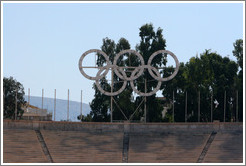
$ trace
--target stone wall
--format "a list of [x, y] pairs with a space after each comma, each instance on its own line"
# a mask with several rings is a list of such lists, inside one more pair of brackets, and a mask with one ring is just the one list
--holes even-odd
[[29, 121], [21, 120], [17, 121], [9, 120], [3, 120], [3, 129], [22, 129], [45, 130], [53, 130], [72, 131], [76, 131], [99, 132], [117, 132], [140, 133], [178, 133], [182, 132], [182, 133], [186, 132], [193, 133], [191, 132], [200, 133], [205, 133], [203, 134], [214, 132], [212, 131], [219, 132], [231, 132], [229, 131], [238, 132], [243, 132], [243, 123], [232, 123], [228, 122], [224, 123], [223, 122], [217, 123], [219, 122], [213, 123], [145, 123], [147, 124], [141, 123], [108, 123], [84, 122], [64, 122], [42, 121]]

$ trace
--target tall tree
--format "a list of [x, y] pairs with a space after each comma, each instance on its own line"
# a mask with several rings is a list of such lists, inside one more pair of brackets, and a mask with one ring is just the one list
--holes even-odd
[[24, 112], [23, 108], [25, 105], [26, 101], [24, 100], [24, 96], [25, 94], [23, 85], [12, 77], [7, 78], [5, 77], [4, 76], [3, 81], [4, 101], [4, 108], [3, 112], [4, 118], [9, 118], [14, 119], [15, 117], [16, 99], [16, 91], [17, 93], [17, 117], [20, 119]]
[[241, 39], [239, 39], [234, 42], [236, 43], [233, 43], [234, 49], [232, 52], [233, 54], [237, 59], [237, 63], [240, 68], [240, 72], [239, 70], [237, 77], [235, 79], [235, 87], [238, 92], [238, 105], [239, 121], [242, 121], [243, 119], [243, 40]]
[[[99, 91], [95, 83], [94, 82], [93, 88], [95, 91], [95, 97], [90, 104], [91, 110], [90, 114], [89, 115], [86, 119], [88, 119], [92, 121], [101, 122], [106, 121], [110, 121], [110, 115], [109, 111], [110, 107], [110, 97], [103, 94]], [[106, 79], [104, 78], [103, 77], [100, 81], [100, 85], [106, 90], [108, 91], [110, 90], [110, 86], [108, 84]], [[90, 117], [92, 118], [89, 118]]]
[[[143, 56], [144, 62], [146, 64], [153, 53], [159, 50], [165, 50], [166, 45], [166, 41], [163, 36], [162, 33], [163, 30], [160, 28], [158, 28], [156, 33], [152, 24], [146, 24], [139, 28], [139, 31], [140, 29], [139, 35], [141, 39], [140, 44], [136, 46], [137, 51]], [[161, 112], [163, 109], [155, 95], [154, 95], [147, 97], [147, 121], [152, 122], [156, 121], [160, 121], [162, 120], [161, 116]], [[147, 89], [146, 91], [149, 92], [154, 88], [157, 86], [157, 81], [149, 74], [148, 70], [145, 69], [144, 73], [140, 78], [135, 80], [135, 84], [140, 92], [145, 92], [145, 82], [146, 80], [147, 87], [146, 85]], [[161, 66], [166, 64], [166, 55], [160, 54], [153, 59], [151, 66], [156, 67], [161, 67]], [[137, 101], [140, 101], [144, 98], [142, 97], [140, 95], [136, 101], [136, 105], [140, 104]]]
[[[224, 92], [227, 91], [226, 106], [226, 121], [230, 121], [232, 117], [232, 111], [230, 101], [233, 97], [235, 99], [234, 79], [235, 79], [237, 72], [237, 64], [233, 61], [232, 61], [227, 57], [223, 57], [216, 53], [209, 50], [204, 50], [206, 51], [199, 56], [193, 57], [183, 67], [181, 62], [180, 71], [174, 79], [165, 84], [164, 92], [168, 94], [167, 97], [172, 101], [172, 92], [170, 88], [174, 88], [175, 96], [175, 110], [181, 110], [179, 111], [184, 112], [184, 104], [179, 104], [186, 100], [185, 99], [184, 91], [188, 91], [188, 98], [187, 121], [198, 121], [198, 94], [200, 91], [200, 121], [210, 121], [211, 96], [213, 92], [214, 100], [218, 101], [219, 105], [215, 108], [213, 105], [213, 118], [218, 120], [223, 121], [224, 115]], [[184, 115], [179, 112], [175, 111], [175, 118], [179, 121], [185, 118], [179, 117]], [[182, 81], [177, 84], [177, 80], [181, 78]], [[168, 112], [170, 115], [171, 111]]]
[[[164, 50], [166, 46], [166, 42], [162, 34], [163, 29], [159, 28], [155, 31], [152, 24], [145, 24], [139, 29], [140, 31], [139, 35], [141, 39], [140, 44], [136, 46], [137, 51], [142, 55], [146, 65], [151, 54], [158, 50]], [[122, 113], [123, 112], [128, 119], [137, 108], [143, 99], [143, 97], [138, 96], [135, 100], [133, 92], [128, 80], [126, 88], [122, 93], [113, 97], [117, 104], [113, 104], [113, 119], [120, 120], [124, 120], [125, 118]], [[112, 64], [117, 53], [123, 50], [130, 49], [130, 44], [125, 38], [121, 38], [117, 44], [112, 40], [108, 38], [104, 38], [101, 49], [108, 55]], [[161, 115], [162, 107], [157, 99], [154, 95], [147, 98], [148, 121], [161, 121]], [[133, 81], [135, 85], [139, 91], [143, 92], [145, 91], [144, 87], [145, 81], [143, 80], [147, 80], [147, 92], [151, 91], [157, 84], [157, 81], [154, 80], [146, 70], [143, 75], [139, 78]], [[130, 53], [125, 54], [120, 56], [117, 62], [117, 65], [122, 67], [131, 66], [137, 66], [141, 65], [138, 57]], [[95, 90], [95, 98], [90, 104], [92, 109], [92, 113], [99, 113], [94, 111], [96, 107], [94, 106], [101, 107], [103, 100], [109, 100], [110, 97], [106, 99], [97, 100], [97, 98], [101, 97], [101, 92], [96, 89], [96, 86], [94, 86]], [[156, 67], [160, 66], [166, 63], [165, 55], [158, 55], [153, 60], [152, 65]], [[122, 86], [123, 82], [115, 73], [113, 77], [114, 83], [114, 92]], [[99, 55], [97, 63], [98, 66], [102, 66], [105, 61], [104, 57]], [[135, 120], [139, 120], [143, 115], [143, 111], [138, 111], [133, 118]], [[125, 68], [126, 75], [129, 77], [133, 71], [133, 69]], [[105, 86], [111, 89], [109, 82], [105, 81]], [[110, 106], [108, 101], [107, 107], [106, 105], [104, 110], [109, 110]], [[143, 110], [143, 104], [142, 107], [140, 110]], [[102, 110], [98, 111], [102, 113]], [[92, 115], [92, 118], [96, 115]]]
[[[93, 88], [95, 89], [95, 97], [90, 104], [91, 110], [92, 110], [90, 114], [92, 121], [110, 121], [110, 109], [111, 104], [110, 97], [105, 95], [100, 92], [95, 84], [94, 84]], [[116, 102], [113, 102], [113, 119], [119, 120], [123, 120], [124, 118], [120, 109], [122, 109], [125, 114], [128, 115], [127, 112], [130, 112], [132, 104], [131, 103], [131, 92], [133, 91], [129, 91], [129, 84], [128, 84], [125, 91], [118, 95], [113, 97]], [[109, 57], [110, 62], [113, 63], [116, 54], [123, 50], [128, 49], [130, 49], [130, 45], [128, 41], [126, 39], [122, 38], [119, 40], [117, 44], [112, 40], [108, 38], [104, 38], [101, 50], [106, 53]], [[113, 86], [113, 91], [114, 91], [118, 90], [123, 84], [121, 79], [114, 74], [113, 75], [113, 79], [112, 77], [114, 83]], [[106, 80], [110, 78], [104, 78], [100, 80], [100, 86], [106, 91], [110, 92], [111, 90], [111, 83]], [[102, 66], [104, 65], [106, 61], [102, 55], [98, 55], [97, 64], [98, 66]], [[121, 63], [117, 65], [125, 66], [126, 64], [125, 60], [123, 60], [123, 56], [121, 56], [118, 61]]]
[[243, 68], [243, 40], [241, 39], [239, 39], [234, 42], [236, 43], [233, 43], [234, 49], [232, 52], [233, 52], [233, 54], [237, 59], [238, 64], [242, 70]]

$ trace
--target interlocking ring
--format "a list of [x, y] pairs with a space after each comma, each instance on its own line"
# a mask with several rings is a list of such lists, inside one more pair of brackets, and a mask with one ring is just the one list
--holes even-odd
[[[91, 49], [89, 50], [82, 54], [82, 55], [79, 60], [79, 69], [82, 75], [88, 79], [93, 80], [97, 80], [102, 78], [105, 77], [109, 70], [109, 67], [111, 64], [109, 60], [109, 56], [108, 58], [107, 54], [100, 50], [96, 49]], [[107, 65], [104, 67], [106, 67], [106, 71], [103, 74], [96, 77], [94, 77], [87, 75], [84, 71], [82, 66], [82, 62], [85, 57], [86, 56], [91, 53], [92, 53], [95, 52], [98, 54], [104, 55], [102, 56], [105, 58]]]
[[[120, 94], [125, 88], [127, 84], [127, 82], [125, 79], [123, 85], [118, 91], [114, 92], [108, 92], [106, 91], [102, 88], [101, 87], [99, 83], [99, 80], [101, 79], [97, 79], [96, 81], [96, 85], [99, 90], [100, 91], [104, 94], [108, 96], [114, 96]], [[98, 70], [97, 77], [100, 76], [100, 75], [102, 72], [106, 67], [105, 67], [103, 69], [102, 67], [99, 71]], [[125, 75], [124, 72], [123, 75]], [[113, 86], [112, 84], [111, 86]]]
[[[133, 80], [132, 81], [131, 79], [130, 84], [134, 92], [141, 96], [150, 96], [154, 94], [160, 89], [161, 85], [162, 82], [159, 80], [158, 81], [157, 87], [153, 89], [153, 91], [147, 93], [141, 92], [136, 89], [134, 85]], [[149, 70], [154, 70], [154, 72], [158, 75], [156, 76], [161, 77], [160, 73], [158, 72], [156, 68], [155, 68], [151, 66], [145, 65], [140, 67], [151, 69]], [[133, 76], [135, 73], [135, 69], [132, 74]]]
[[[125, 77], [119, 73], [118, 69], [116, 67], [115, 73], [118, 77], [124, 80], [130, 81], [136, 79], [141, 75], [142, 75], [142, 74], [144, 70], [144, 68], [140, 68], [140, 69], [138, 73], [139, 74], [136, 74], [136, 73], [138, 69], [137, 67], [136, 67], [133, 72], [137, 75], [131, 75], [130, 77], [127, 77], [126, 74], [125, 75]], [[117, 66], [117, 62], [120, 56], [126, 53], [131, 53], [137, 55], [137, 56], [140, 60], [142, 67], [144, 64], [144, 60], [141, 54], [140, 54], [134, 50], [124, 50], [122, 51], [116, 55], [116, 56], [113, 63], [114, 66]], [[126, 73], [121, 69], [123, 68], [119, 68], [119, 69], [121, 72], [121, 73]]]
[[178, 73], [179, 67], [179, 62], [176, 56], [171, 52], [167, 50], [160, 50], [155, 52], [150, 56], [150, 57], [147, 64], [149, 65], [147, 66], [151, 66], [151, 63], [155, 56], [162, 53], [166, 53], [170, 55], [174, 58], [176, 65], [176, 67], [174, 73], [168, 77], [164, 78], [158, 76], [158, 77], [155, 76], [151, 69], [152, 68], [148, 68], [148, 70], [151, 76], [157, 80], [163, 81], [167, 81], [173, 79], [176, 75]]
[[[79, 69], [82, 75], [87, 78], [91, 80], [95, 80], [96, 81], [96, 85], [99, 91], [106, 95], [110, 96], [114, 96], [120, 94], [125, 88], [127, 84], [127, 81], [130, 81], [130, 84], [134, 92], [141, 96], [150, 96], [156, 93], [160, 88], [163, 81], [167, 81], [173, 79], [176, 75], [178, 73], [179, 67], [179, 62], [177, 58], [171, 51], [165, 50], [160, 50], [153, 53], [150, 57], [148, 61], [147, 65], [145, 65], [144, 60], [141, 54], [140, 54], [134, 50], [124, 50], [117, 54], [112, 65], [110, 61], [109, 62], [109, 58], [103, 51], [96, 49], [91, 49], [82, 54], [82, 55], [79, 60]], [[151, 63], [155, 56], [159, 54], [164, 54], [162, 53], [171, 55], [174, 59], [176, 64], [176, 67], [172, 75], [168, 76], [169, 77], [162, 78], [160, 73], [155, 67], [151, 66]], [[106, 66], [100, 67], [94, 67], [100, 69], [97, 73], [95, 77], [87, 75], [84, 71], [83, 69], [82, 62], [85, 56], [93, 52], [103, 55], [106, 61]], [[158, 83], [156, 87], [150, 92], [141, 92], [137, 90], [134, 85], [133, 81], [138, 78], [143, 74], [144, 70], [144, 69], [148, 69], [148, 71], [153, 78], [158, 81]], [[106, 75], [111, 67], [112, 72], [116, 74], [119, 78], [123, 80], [124, 82], [122, 86], [118, 91], [112, 92], [108, 92], [103, 89], [100, 85], [99, 80], [106, 76]], [[133, 54], [137, 56], [140, 60], [140, 66], [136, 66], [129, 77], [128, 77], [123, 69], [121, 69], [125, 67], [121, 67], [117, 66], [117, 62], [120, 56], [121, 56], [127, 53], [132, 54]], [[105, 69], [105, 71], [102, 75], [102, 73]]]

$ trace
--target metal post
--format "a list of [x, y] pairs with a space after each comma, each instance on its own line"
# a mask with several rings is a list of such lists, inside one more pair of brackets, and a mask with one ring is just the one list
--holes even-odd
[[18, 89], [16, 87], [16, 95], [15, 108], [15, 120], [17, 120], [17, 93]]
[[30, 88], [28, 88], [28, 106], [30, 103]]
[[4, 107], [5, 95], [5, 88], [3, 86], [3, 113], [5, 111]]
[[68, 98], [67, 111], [67, 121], [69, 121], [69, 88], [68, 90]]
[[97, 60], [96, 59], [97, 55], [95, 53], [95, 66], [96, 68]]
[[213, 122], [213, 90], [211, 93], [211, 122]]
[[[146, 119], [147, 115], [146, 104], [147, 99], [145, 95], [144, 104], [144, 115], [145, 119], [144, 120], [146, 124], [146, 120], [147, 118]], [[145, 94], [147, 91], [147, 83], [146, 85], [147, 82], [145, 78]]]
[[44, 93], [44, 89], [42, 89], [42, 111], [43, 109], [43, 99]]
[[56, 88], [54, 91], [54, 120], [55, 122], [56, 112]]
[[187, 122], [187, 92], [186, 90], [186, 94], [185, 107], [185, 122]]
[[80, 107], [81, 111], [80, 109], [81, 115], [81, 123], [82, 121], [82, 89], [81, 92], [81, 109]]
[[[113, 96], [111, 96], [111, 124], [113, 121]], [[113, 91], [113, 69], [111, 69], [111, 94]]]
[[198, 122], [200, 122], [200, 91], [198, 91]]
[[172, 114], [173, 118], [173, 122], [175, 122], [174, 115], [174, 104], [175, 106], [174, 102], [175, 98], [174, 97], [174, 90], [173, 93], [173, 109]]
[[237, 97], [236, 102], [236, 122], [238, 122], [238, 89], [236, 92], [236, 99]]
[[225, 123], [225, 119], [226, 107], [226, 92], [225, 90], [224, 97], [224, 121]]

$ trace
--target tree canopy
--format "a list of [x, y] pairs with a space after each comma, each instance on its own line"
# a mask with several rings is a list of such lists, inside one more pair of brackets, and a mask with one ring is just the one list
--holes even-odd
[[24, 89], [23, 85], [12, 77], [8, 78], [4, 77], [3, 80], [3, 88], [4, 96], [3, 94], [4, 100], [3, 98], [4, 106], [4, 118], [9, 118], [14, 119], [15, 117], [16, 98], [16, 91], [17, 93], [17, 116], [20, 117], [21, 117], [24, 112], [23, 107], [26, 103], [24, 99], [25, 92], [24, 94]]
[[[160, 122], [164, 121], [169, 122], [173, 121], [180, 122], [185, 121], [185, 97], [187, 92], [187, 102], [188, 106], [187, 111], [187, 121], [193, 122], [200, 121], [207, 122], [211, 120], [211, 106], [213, 110], [213, 119], [223, 121], [224, 97], [224, 93], [226, 90], [226, 121], [235, 120], [236, 104], [236, 93], [239, 92], [239, 120], [242, 121], [242, 101], [243, 79], [242, 75], [243, 64], [243, 42], [240, 38], [232, 45], [234, 46], [233, 55], [237, 58], [237, 62], [232, 61], [227, 57], [223, 57], [217, 53], [207, 49], [201, 54], [193, 57], [186, 63], [181, 62], [178, 74], [171, 80], [162, 83], [161, 90], [165, 100], [161, 101], [155, 94], [151, 96], [147, 97], [147, 122]], [[126, 88], [121, 94], [114, 96], [113, 109], [113, 120], [125, 120], [130, 117], [137, 108], [132, 120], [139, 120], [144, 117], [144, 106], [142, 103], [144, 97], [136, 95], [128, 82]], [[163, 31], [160, 27], [155, 31], [152, 24], [145, 24], [139, 28], [140, 43], [136, 45], [136, 51], [141, 54], [146, 64], [153, 53], [159, 50], [165, 50], [166, 46], [166, 41], [163, 36]], [[110, 121], [110, 97], [102, 94], [94, 84], [95, 93], [95, 97], [90, 104], [92, 111], [85, 120], [88, 121]], [[121, 38], [117, 44], [111, 39], [105, 37], [101, 48], [109, 57], [110, 61], [113, 63], [116, 54], [123, 50], [132, 48], [129, 43], [125, 38]], [[145, 92], [145, 82], [147, 85], [147, 92], [152, 91], [157, 85], [157, 81], [153, 79], [146, 68], [141, 76], [134, 80], [134, 84], [137, 90], [141, 92]], [[166, 66], [167, 62], [167, 54], [159, 54], [153, 60], [151, 65], [159, 70], [163, 77], [174, 72], [174, 66]], [[121, 56], [117, 62], [117, 66], [137, 66], [141, 65], [138, 57], [128, 53]], [[115, 73], [113, 76], [113, 89], [116, 90], [122, 86], [123, 82]], [[102, 88], [107, 91], [111, 91], [111, 84], [104, 78], [99, 81]], [[97, 65], [101, 66], [106, 62], [102, 55], [98, 55]], [[165, 118], [162, 117], [163, 107], [169, 105]], [[129, 77], [133, 70], [126, 68], [125, 71], [128, 77]], [[174, 119], [172, 117], [172, 107], [173, 102], [175, 106]], [[198, 109], [200, 109], [200, 119], [198, 119]], [[200, 107], [198, 105], [199, 98], [200, 93]], [[173, 101], [173, 93], [176, 100]], [[166, 69], [159, 69], [164, 66]]]

